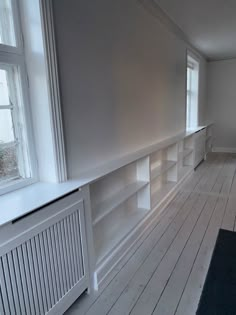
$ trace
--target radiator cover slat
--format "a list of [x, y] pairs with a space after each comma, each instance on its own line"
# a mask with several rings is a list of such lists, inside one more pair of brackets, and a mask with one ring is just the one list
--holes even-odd
[[[81, 227], [84, 216], [81, 220], [81, 202], [64, 211], [64, 215], [54, 216], [51, 218], [52, 224], [43, 229], [44, 223], [37, 225], [37, 232], [34, 236], [34, 228], [25, 233], [25, 241], [14, 248], [12, 239], [8, 244], [4, 244], [3, 254], [0, 247], [0, 314], [32, 315], [53, 314], [53, 309], [86, 275], [84, 266], [85, 260], [83, 249], [84, 243]], [[10, 250], [4, 253], [4, 252], [9, 246]], [[41, 230], [38, 234], [39, 229]]]

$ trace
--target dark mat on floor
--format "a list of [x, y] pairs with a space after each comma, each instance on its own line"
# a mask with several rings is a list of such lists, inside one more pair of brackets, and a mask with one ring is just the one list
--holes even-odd
[[197, 312], [196, 315], [236, 315], [236, 233], [234, 232], [223, 230], [221, 229], [219, 232], [215, 247], [207, 275], [202, 293]]

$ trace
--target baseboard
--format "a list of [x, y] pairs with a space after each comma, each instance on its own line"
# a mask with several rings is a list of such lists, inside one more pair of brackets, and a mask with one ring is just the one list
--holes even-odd
[[229, 153], [236, 153], [236, 148], [232, 148], [220, 147], [213, 147], [212, 150], [212, 152], [216, 152]]
[[149, 235], [148, 231], [152, 231], [152, 230], [160, 220], [164, 214], [164, 210], [173, 199], [188, 178], [193, 174], [193, 170], [192, 170], [182, 178], [176, 185], [163, 199], [158, 205], [145, 216], [141, 221], [123, 240], [116, 248], [113, 252], [97, 269], [94, 275], [94, 289], [97, 290], [100, 288], [107, 279], [112, 271], [123, 258], [129, 253], [131, 249], [139, 243], [142, 244], [144, 235]]

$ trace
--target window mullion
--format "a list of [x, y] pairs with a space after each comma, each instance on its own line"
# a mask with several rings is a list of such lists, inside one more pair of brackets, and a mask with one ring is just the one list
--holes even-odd
[[9, 110], [13, 109], [13, 105], [0, 105], [0, 110], [9, 109]]

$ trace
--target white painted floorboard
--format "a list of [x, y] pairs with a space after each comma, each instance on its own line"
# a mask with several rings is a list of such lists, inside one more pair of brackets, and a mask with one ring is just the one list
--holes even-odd
[[158, 224], [150, 231], [144, 235], [142, 239], [118, 265], [98, 292], [93, 292], [89, 295], [85, 294], [75, 302], [73, 306], [67, 311], [65, 315], [103, 315], [107, 314], [112, 315], [152, 315], [195, 315], [219, 229], [236, 230], [236, 154], [212, 153], [205, 162], [201, 164], [172, 201], [164, 211]]

